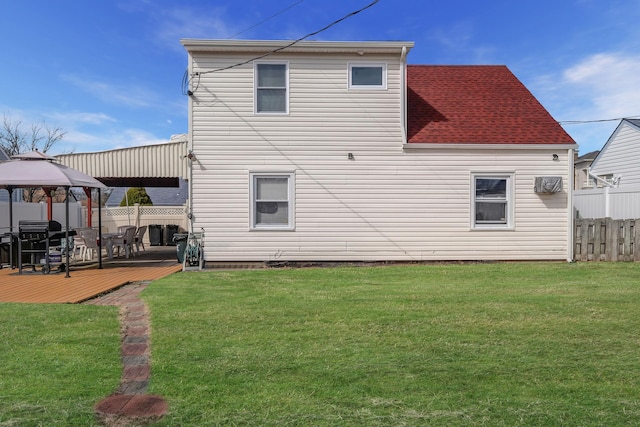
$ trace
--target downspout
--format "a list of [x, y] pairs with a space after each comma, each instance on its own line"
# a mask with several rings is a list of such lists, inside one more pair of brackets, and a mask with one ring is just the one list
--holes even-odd
[[568, 176], [570, 181], [568, 186], [569, 190], [568, 199], [568, 241], [567, 262], [571, 263], [574, 259], [575, 240], [575, 220], [573, 199], [574, 179], [574, 151], [572, 148], [568, 150]]
[[[193, 94], [190, 89], [189, 85], [189, 81], [187, 81], [188, 111], [188, 123], [187, 146], [188, 148], [186, 158], [187, 158], [188, 178], [188, 198], [187, 215], [189, 227], [189, 232], [193, 232], [193, 173], [193, 164], [194, 160], [193, 147]], [[188, 54], [188, 76], [192, 76], [192, 65], [193, 63], [191, 53], [190, 51]]]
[[403, 46], [402, 49], [400, 66], [401, 88], [400, 93], [401, 99], [400, 99], [401, 125], [403, 146], [408, 142], [407, 131], [407, 68], [406, 64], [407, 50], [406, 46]]

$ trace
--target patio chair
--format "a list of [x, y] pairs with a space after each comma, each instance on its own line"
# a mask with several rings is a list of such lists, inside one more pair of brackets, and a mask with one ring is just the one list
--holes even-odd
[[128, 224], [130, 225], [122, 225], [117, 227], [117, 230], [118, 234], [124, 234], [127, 229], [131, 227], [136, 227], [133, 225]]
[[80, 234], [76, 234], [76, 235], [72, 237], [72, 244], [68, 246], [70, 250], [69, 253], [70, 256], [73, 260], [84, 259], [86, 248], [85, 242]]
[[144, 245], [143, 238], [147, 230], [147, 226], [142, 226], [137, 229], [135, 234], [134, 241], [136, 248], [136, 253], [139, 254], [140, 250], [140, 246], [142, 246], [143, 251], [147, 251]]
[[120, 254], [120, 248], [123, 248], [127, 259], [134, 254], [132, 250], [135, 238], [136, 226], [131, 226], [126, 228], [122, 234], [111, 239], [112, 248], [117, 248], [117, 256], [121, 255]]
[[92, 260], [98, 252], [99, 248], [98, 243], [98, 230], [91, 228], [87, 228], [82, 230], [81, 231], [81, 236], [84, 242], [84, 252], [82, 258], [84, 260]]

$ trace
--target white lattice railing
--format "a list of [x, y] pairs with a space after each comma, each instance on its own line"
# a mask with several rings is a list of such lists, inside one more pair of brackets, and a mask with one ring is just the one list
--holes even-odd
[[[188, 225], [187, 210], [186, 206], [145, 206], [136, 205], [127, 207], [110, 207], [102, 209], [102, 222], [103, 232], [113, 232], [117, 231], [118, 227], [125, 225], [133, 225], [137, 227], [143, 226], [158, 225], [162, 226], [173, 225], [177, 226], [180, 232], [188, 230]], [[94, 208], [92, 214], [92, 225], [97, 227], [98, 221], [98, 209]], [[149, 232], [143, 237], [146, 245], [149, 241]]]

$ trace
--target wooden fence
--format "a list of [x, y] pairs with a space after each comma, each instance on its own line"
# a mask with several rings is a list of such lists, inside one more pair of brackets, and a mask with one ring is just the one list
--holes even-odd
[[640, 219], [614, 220], [610, 218], [602, 218], [598, 219], [575, 219], [574, 261], [640, 261]]

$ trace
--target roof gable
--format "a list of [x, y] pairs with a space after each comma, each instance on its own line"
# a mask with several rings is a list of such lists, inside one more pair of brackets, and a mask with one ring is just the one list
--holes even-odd
[[[605, 164], [604, 168], [613, 168], [617, 163], [615, 159], [607, 159], [612, 151], [625, 152], [624, 159], [627, 160], [634, 159], [634, 165], [636, 156], [638, 143], [640, 139], [640, 120], [634, 119], [622, 119], [607, 140], [602, 148], [592, 162], [591, 167], [595, 174], [599, 174], [610, 173], [603, 171], [600, 165], [603, 163]], [[625, 134], [621, 138], [620, 134]]]
[[407, 71], [408, 93], [408, 143], [502, 144], [576, 144], [573, 140], [519, 80], [504, 66], [449, 66], [409, 65]]

